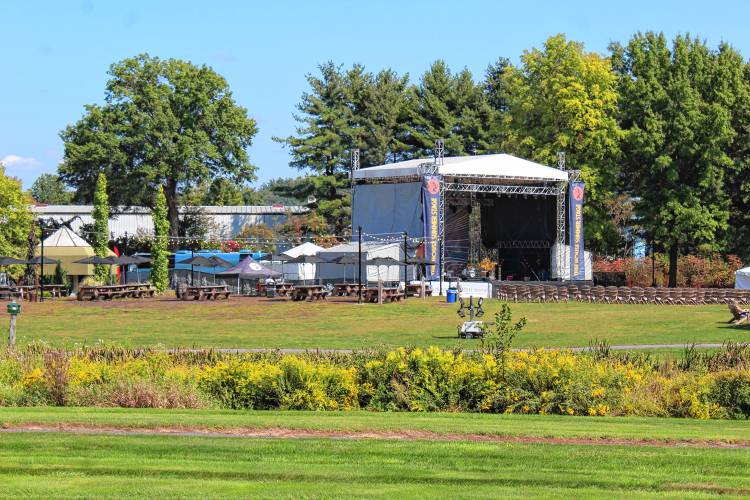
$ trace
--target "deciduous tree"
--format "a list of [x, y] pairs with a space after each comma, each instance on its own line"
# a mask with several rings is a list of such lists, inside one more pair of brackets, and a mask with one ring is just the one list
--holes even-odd
[[[17, 179], [5, 175], [5, 167], [0, 162], [0, 255], [8, 256], [22, 259], [26, 258], [28, 246], [28, 240], [33, 228], [33, 218], [29, 208], [30, 200], [28, 196], [22, 189], [21, 182]], [[15, 275], [22, 271], [21, 266], [11, 266], [11, 272]]]
[[708, 48], [704, 42], [689, 36], [676, 36], [670, 49], [663, 33], [637, 33], [625, 47], [613, 45], [612, 50], [615, 69], [619, 75], [620, 103], [620, 119], [625, 132], [623, 155], [624, 172], [632, 195], [637, 196], [636, 211], [647, 234], [668, 250], [670, 263], [669, 286], [676, 286], [678, 256], [681, 250], [690, 249], [710, 250], [716, 248], [718, 237], [726, 228], [729, 215], [727, 196], [724, 189], [725, 172], [733, 168], [733, 162], [726, 152], [735, 134], [731, 125], [731, 116], [721, 80], [733, 58], [720, 57], [720, 53]]
[[521, 66], [517, 68], [512, 66], [491, 68], [493, 72], [500, 72], [501, 76], [492, 75], [493, 101], [508, 106], [505, 114], [507, 138], [503, 148], [516, 155], [549, 165], [555, 165], [558, 151], [565, 151], [567, 166], [580, 170], [587, 185], [587, 197], [584, 215], [586, 244], [600, 251], [612, 250], [618, 246], [618, 233], [607, 213], [606, 202], [617, 187], [618, 175], [617, 159], [621, 134], [616, 118], [617, 108], [617, 81], [608, 59], [597, 54], [585, 52], [582, 43], [567, 40], [563, 34], [548, 38], [541, 49], [534, 48], [523, 53]]
[[89, 105], [83, 118], [60, 133], [65, 145], [64, 161], [59, 170], [61, 178], [68, 184], [75, 187], [77, 201], [90, 201], [97, 174], [105, 171], [110, 182], [110, 198], [116, 205], [152, 205], [154, 188], [162, 186], [166, 197], [171, 235], [178, 235], [179, 223], [177, 206], [179, 194], [198, 184], [217, 177], [224, 177], [239, 183], [253, 180], [256, 168], [249, 163], [247, 150], [257, 130], [255, 121], [248, 117], [246, 110], [235, 103], [226, 80], [210, 68], [175, 59], [163, 60], [143, 54], [111, 65], [104, 105]]

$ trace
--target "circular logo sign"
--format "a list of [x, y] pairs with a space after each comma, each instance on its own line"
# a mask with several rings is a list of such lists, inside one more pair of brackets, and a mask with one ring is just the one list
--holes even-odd
[[575, 186], [573, 189], [573, 198], [577, 201], [581, 201], [583, 198], [583, 194], [584, 194], [583, 190], [584, 189], [579, 186]]
[[261, 265], [260, 265], [257, 263], [254, 262], [249, 264], [250, 269], [255, 270], [253, 271], [258, 271], [262, 269]]
[[427, 190], [430, 194], [435, 195], [439, 194], [440, 188], [440, 184], [438, 180], [436, 178], [432, 177], [427, 182]]

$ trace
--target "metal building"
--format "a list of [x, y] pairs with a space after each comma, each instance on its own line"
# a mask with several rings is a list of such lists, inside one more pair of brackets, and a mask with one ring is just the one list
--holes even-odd
[[[244, 225], [257, 225], [262, 223], [272, 227], [285, 221], [288, 214], [299, 215], [310, 211], [307, 207], [297, 206], [271, 205], [269, 206], [200, 206], [180, 207], [179, 212], [183, 214], [192, 213], [200, 213], [209, 218], [213, 229], [209, 237], [216, 238], [228, 238], [234, 236]], [[108, 229], [113, 238], [118, 238], [126, 234], [133, 235], [141, 233], [153, 234], [153, 225], [150, 209], [143, 207], [112, 209], [113, 214], [109, 221]], [[93, 205], [40, 205], [31, 206], [32, 212], [37, 216], [62, 222], [69, 221], [72, 229], [77, 232], [83, 224], [92, 224]]]

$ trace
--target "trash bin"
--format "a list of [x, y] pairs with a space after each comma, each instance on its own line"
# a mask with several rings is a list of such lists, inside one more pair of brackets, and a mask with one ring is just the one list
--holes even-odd
[[458, 290], [455, 288], [448, 288], [446, 297], [447, 299], [447, 303], [453, 303], [457, 302]]
[[276, 295], [276, 286], [268, 286], [267, 284], [266, 289], [266, 297], [269, 298], [274, 298]]

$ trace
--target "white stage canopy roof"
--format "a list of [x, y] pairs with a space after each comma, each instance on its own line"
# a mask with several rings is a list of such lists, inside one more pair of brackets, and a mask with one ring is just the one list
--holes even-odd
[[[444, 164], [438, 167], [438, 173], [450, 177], [476, 177], [520, 180], [538, 182], [559, 182], [568, 180], [568, 173], [564, 171], [520, 158], [507, 154], [451, 157], [444, 158]], [[353, 176], [355, 180], [363, 181], [403, 177], [415, 177], [421, 175], [420, 165], [427, 163], [435, 163], [432, 158], [410, 160], [360, 169], [354, 172]]]

